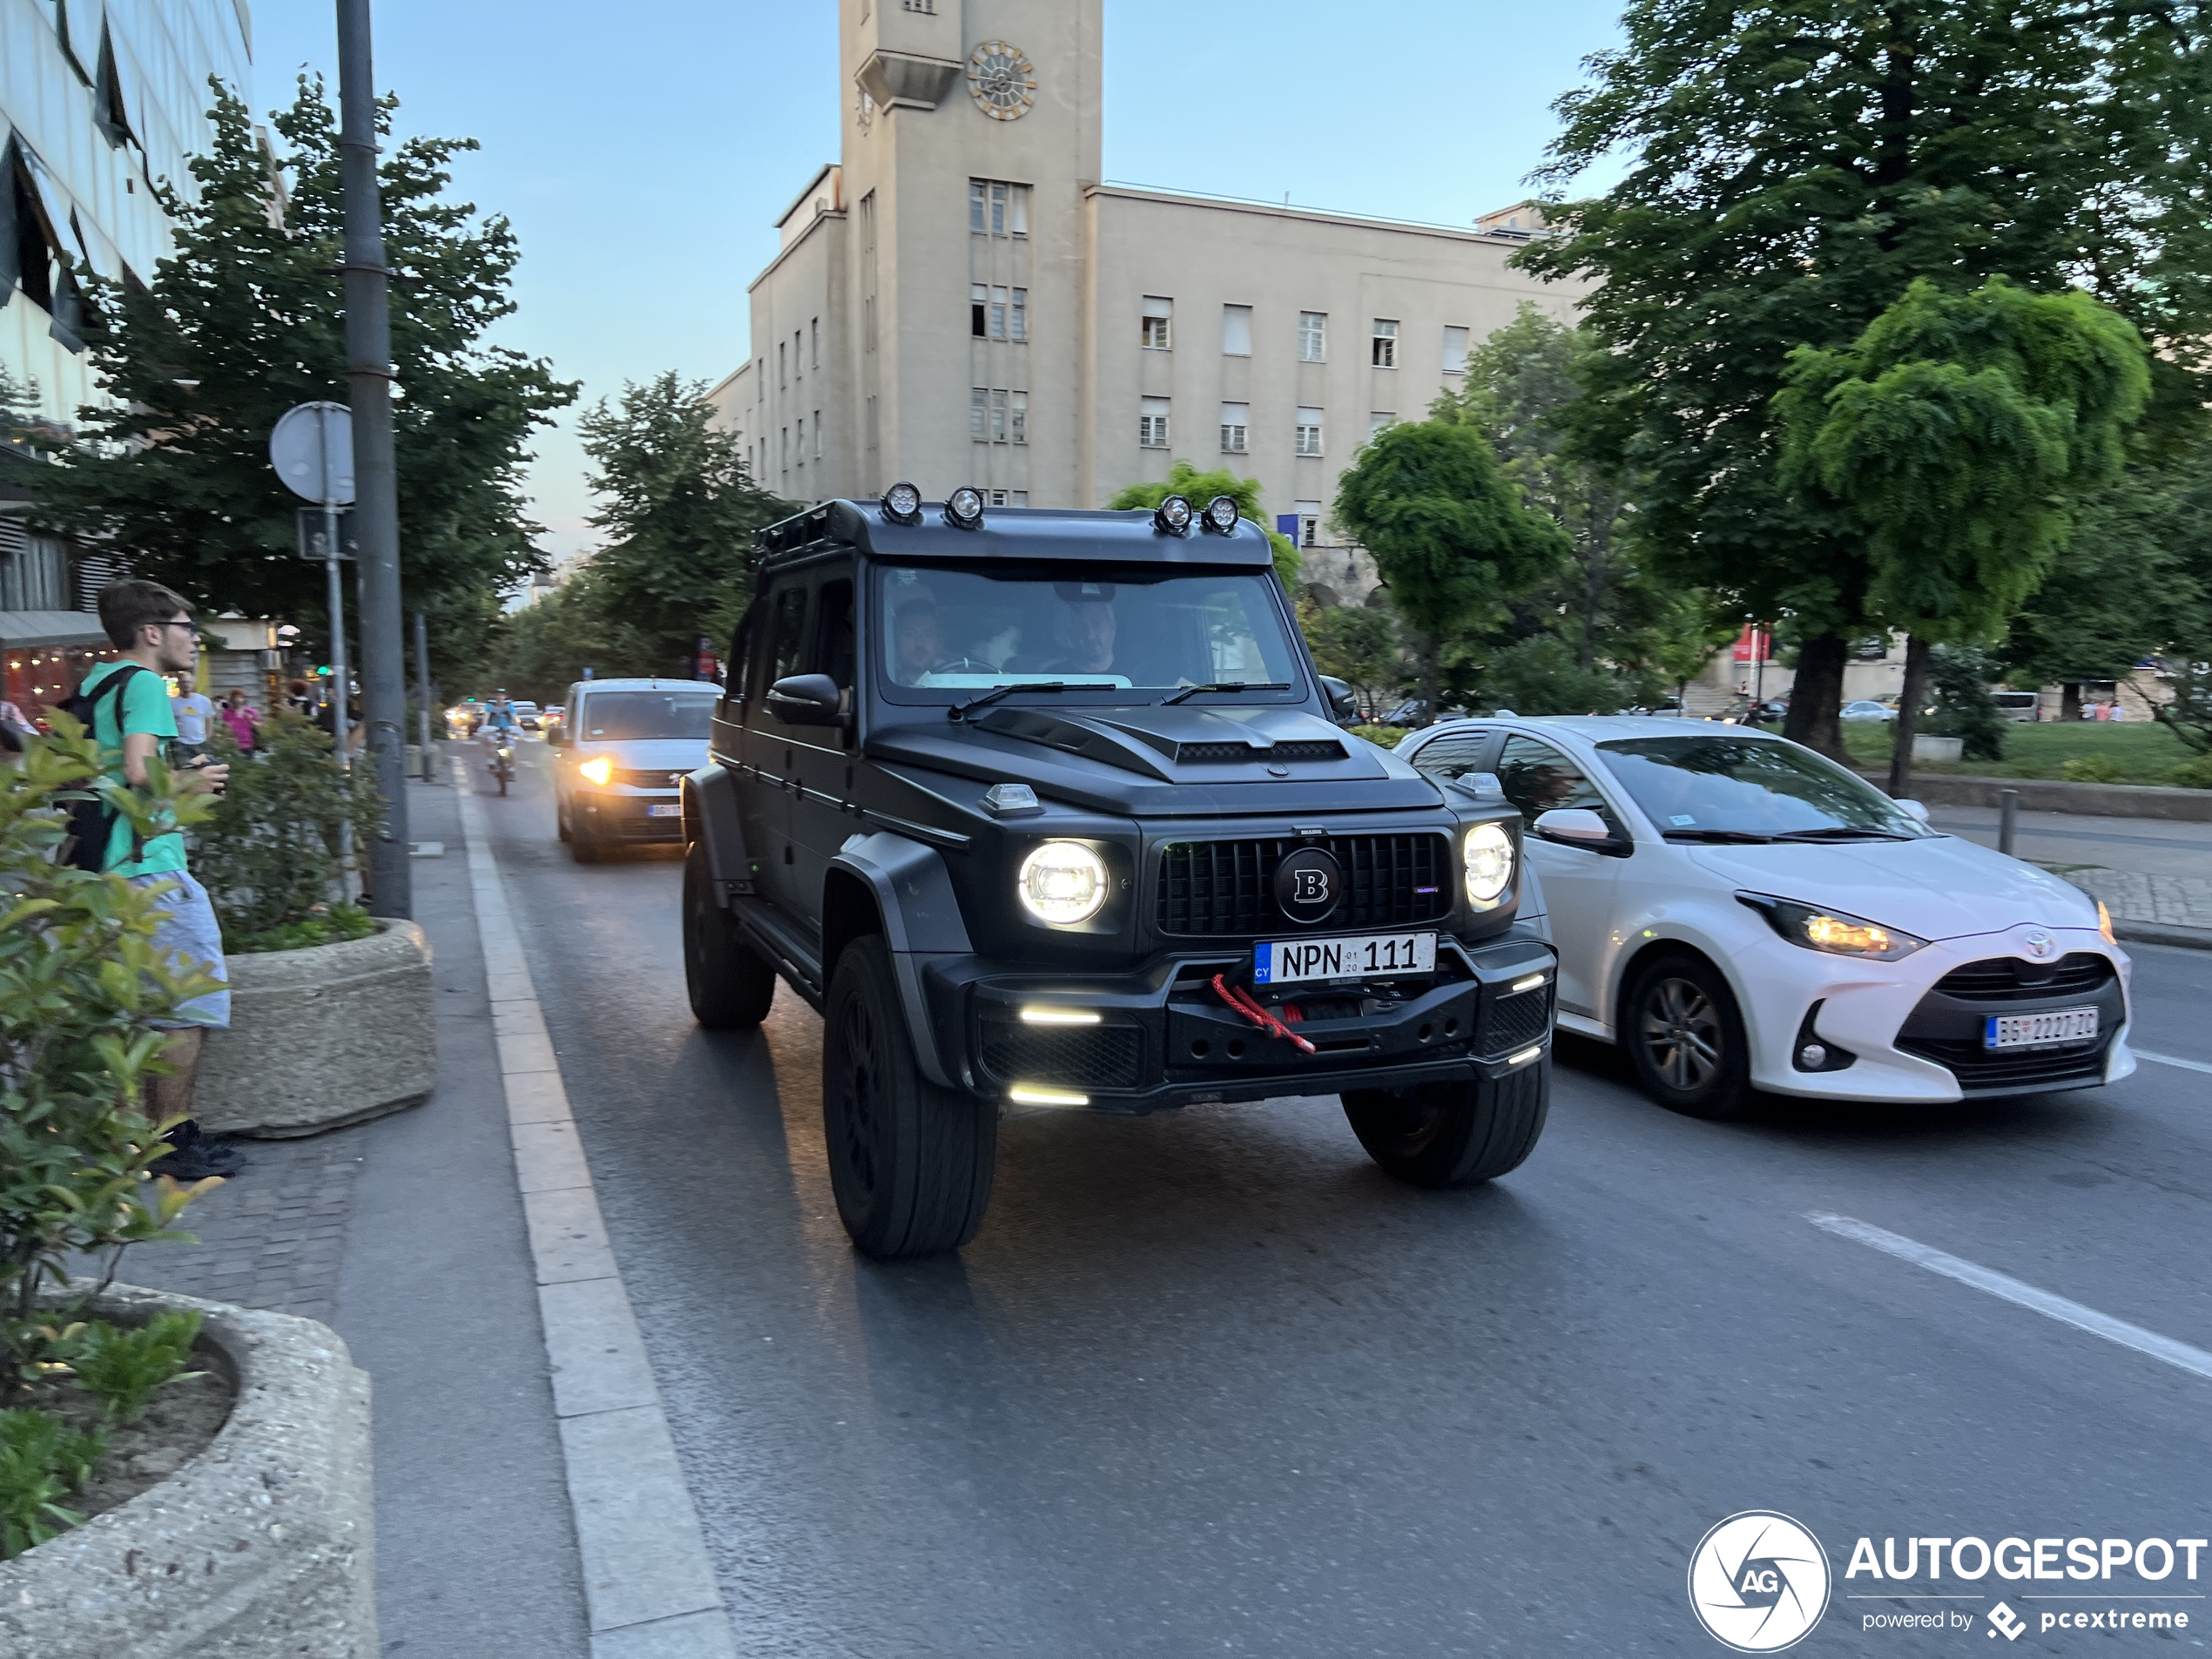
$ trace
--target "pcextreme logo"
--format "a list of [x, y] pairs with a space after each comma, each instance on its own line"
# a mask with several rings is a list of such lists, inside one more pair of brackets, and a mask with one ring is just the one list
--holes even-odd
[[1715, 1639], [1739, 1652], [1764, 1654], [1781, 1651], [1801, 1641], [1817, 1624], [1828, 1605], [1831, 1586], [1831, 1563], [1816, 1537], [1795, 1520], [1775, 1512], [1754, 1510], [1731, 1515], [1708, 1531], [1693, 1553], [1689, 1571], [1689, 1597], [1698, 1621]]

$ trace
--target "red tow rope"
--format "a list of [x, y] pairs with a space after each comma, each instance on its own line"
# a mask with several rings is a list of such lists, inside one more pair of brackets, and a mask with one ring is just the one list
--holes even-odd
[[1225, 1004], [1271, 1035], [1285, 1039], [1307, 1055], [1316, 1054], [1314, 1045], [1291, 1029], [1240, 988], [1226, 984], [1224, 976], [1217, 974], [1211, 980], [1212, 988]]

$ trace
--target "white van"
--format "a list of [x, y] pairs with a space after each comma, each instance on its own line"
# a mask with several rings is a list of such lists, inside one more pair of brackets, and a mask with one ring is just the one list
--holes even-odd
[[1994, 690], [1991, 694], [1993, 701], [2007, 719], [2016, 722], [2035, 723], [2040, 718], [2040, 694], [2032, 691]]

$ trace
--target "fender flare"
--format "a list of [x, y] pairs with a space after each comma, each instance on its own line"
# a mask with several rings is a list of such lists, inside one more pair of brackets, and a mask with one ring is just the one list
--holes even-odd
[[710, 876], [718, 904], [726, 907], [733, 895], [751, 895], [754, 890], [752, 868], [743, 833], [734, 776], [719, 763], [713, 763], [685, 775], [681, 783], [682, 829], [686, 845], [703, 845], [706, 852]]
[[[969, 954], [973, 950], [941, 853], [914, 840], [887, 831], [850, 836], [828, 865], [832, 882], [840, 873], [860, 883], [871, 894], [893, 965], [920, 1069], [931, 1082], [950, 1089], [962, 1086], [945, 1063], [921, 977], [925, 957]], [[833, 970], [836, 952], [851, 934], [850, 929], [832, 929], [826, 903], [823, 966], [825, 984]]]

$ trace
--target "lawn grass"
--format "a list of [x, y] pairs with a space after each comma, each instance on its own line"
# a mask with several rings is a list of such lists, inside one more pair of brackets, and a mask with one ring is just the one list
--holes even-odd
[[[2125, 784], [2168, 786], [2173, 769], [2193, 758], [2190, 751], [2172, 733], [2152, 721], [2120, 723], [2076, 721], [2009, 724], [2003, 761], [1972, 760], [1947, 764], [1915, 761], [1916, 772], [2060, 779], [2064, 761], [2079, 757], [2107, 757], [2126, 768]], [[1891, 756], [1892, 727], [1887, 724], [1847, 723], [1843, 727], [1846, 745], [1855, 763], [1865, 769], [1886, 768]]]

